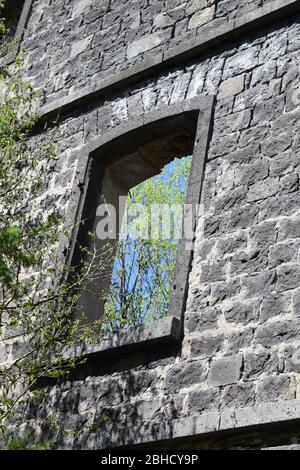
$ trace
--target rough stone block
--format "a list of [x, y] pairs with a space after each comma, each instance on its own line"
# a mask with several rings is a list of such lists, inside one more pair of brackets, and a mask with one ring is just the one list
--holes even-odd
[[218, 98], [221, 99], [230, 97], [236, 95], [244, 90], [245, 75], [239, 75], [241, 76], [234, 77], [227, 80], [222, 83], [219, 89], [219, 91]]
[[227, 322], [232, 323], [239, 324], [243, 324], [245, 325], [257, 319], [259, 311], [259, 304], [254, 301], [250, 302], [238, 302], [228, 306], [224, 306], [224, 314]]
[[133, 116], [142, 115], [143, 113], [142, 97], [141, 93], [138, 93], [131, 96], [127, 99], [128, 111], [128, 113], [130, 117]]
[[190, 362], [186, 363], [182, 362], [171, 367], [167, 372], [165, 382], [165, 386], [166, 390], [170, 393], [179, 391], [179, 390], [190, 386], [194, 384], [200, 384], [204, 379], [204, 369], [203, 365], [200, 360], [195, 362]]
[[220, 318], [221, 312], [219, 309], [198, 307], [197, 297], [188, 308], [188, 314], [185, 322], [187, 327], [190, 332], [198, 331], [199, 332], [215, 328], [217, 325], [218, 319]]
[[268, 322], [267, 324], [260, 325], [257, 329], [254, 336], [254, 340], [256, 344], [259, 344], [267, 348], [271, 348], [272, 346], [290, 342], [295, 339], [299, 338], [300, 329], [299, 324], [294, 321], [279, 321], [272, 323]]
[[240, 378], [243, 361], [243, 356], [241, 354], [217, 360], [213, 362], [211, 366], [211, 370], [209, 376], [209, 384], [212, 386], [223, 386], [233, 384], [238, 382]]
[[247, 194], [246, 193], [246, 189], [245, 187], [241, 187], [230, 191], [229, 191], [217, 197], [215, 203], [215, 211], [221, 213], [223, 212], [231, 209], [242, 204], [242, 203], [246, 201]]
[[7, 360], [8, 359], [7, 354], [7, 348], [4, 342], [1, 342], [0, 345], [0, 364], [4, 364]]
[[[239, 146], [243, 148], [243, 147], [247, 147], [250, 143], [259, 143], [266, 138], [269, 134], [269, 128], [267, 124], [262, 123], [255, 126], [250, 127], [249, 129], [243, 130], [241, 131], [241, 135], [239, 141]], [[261, 152], [260, 151], [257, 155], [258, 158], [261, 154]]]
[[234, 231], [238, 229], [244, 229], [249, 227], [257, 223], [259, 210], [257, 206], [248, 204], [235, 208], [231, 212], [230, 217], [228, 223], [228, 231]]
[[217, 254], [220, 259], [222, 259], [227, 255], [233, 253], [238, 250], [246, 249], [247, 245], [247, 238], [246, 234], [239, 234], [235, 237], [231, 237], [223, 238], [218, 241], [217, 248]]
[[269, 254], [269, 266], [274, 267], [278, 266], [284, 263], [296, 263], [298, 258], [299, 251], [300, 245], [300, 240], [294, 241], [295, 240], [284, 243], [280, 243], [270, 247]]
[[279, 291], [284, 291], [292, 289], [299, 287], [300, 283], [300, 265], [295, 263], [291, 263], [289, 264], [283, 265], [278, 268], [278, 272], [277, 289]]
[[208, 1], [206, 0], [189, 0], [187, 3], [186, 10], [186, 14], [189, 15], [194, 13], [200, 10], [203, 10], [207, 5]]
[[222, 399], [222, 407], [226, 407], [230, 408], [240, 406], [252, 406], [255, 402], [255, 388], [253, 384], [249, 383], [242, 383], [244, 384], [233, 385], [226, 387]]
[[260, 224], [259, 224], [251, 229], [250, 234], [250, 245], [252, 249], [261, 249], [259, 250], [267, 249], [271, 245], [275, 244], [277, 239], [277, 233], [276, 222], [266, 221]]
[[245, 184], [250, 185], [263, 180], [268, 177], [269, 171], [269, 166], [267, 162], [261, 159], [251, 164], [245, 165], [236, 171], [236, 184], [241, 185]]
[[290, 300], [290, 296], [282, 295], [276, 295], [272, 294], [263, 299], [261, 305], [260, 314], [260, 318], [263, 322], [269, 319], [287, 313], [291, 309]]
[[[298, 219], [293, 219], [289, 218], [291, 219], [286, 219], [279, 222], [278, 239], [278, 241], [283, 241], [287, 239], [291, 239], [298, 238], [300, 237], [300, 220]], [[298, 199], [299, 201], [299, 197], [298, 195]]]
[[164, 13], [159, 14], [154, 20], [153, 24], [154, 30], [158, 29], [157, 30], [168, 27], [173, 25], [173, 20], [169, 14], [164, 12]]
[[211, 288], [211, 305], [218, 305], [220, 301], [221, 302], [227, 300], [236, 295], [240, 292], [241, 288], [241, 284], [239, 279], [235, 279], [227, 282], [222, 282], [214, 283]]
[[226, 334], [225, 337], [227, 346], [226, 347], [226, 353], [232, 355], [237, 354], [241, 352], [246, 348], [250, 348], [252, 346], [253, 338], [253, 326], [245, 328], [241, 328], [236, 331]]
[[214, 158], [218, 156], [230, 154], [236, 151], [237, 147], [237, 143], [239, 138], [239, 132], [235, 132], [226, 136], [226, 140], [223, 136], [218, 137], [214, 142], [214, 136], [209, 150], [209, 157], [210, 159]]
[[89, 49], [91, 45], [93, 37], [93, 35], [91, 35], [83, 39], [77, 41], [73, 43], [71, 47], [70, 58], [71, 60], [75, 58], [82, 53]]
[[219, 119], [215, 118], [215, 127], [214, 125], [215, 131], [220, 132], [220, 135], [227, 135], [231, 133], [235, 132], [248, 127], [251, 119], [251, 110], [244, 110], [229, 115], [229, 116], [219, 118]]
[[262, 142], [262, 151], [263, 155], [264, 155], [271, 158], [275, 156], [275, 155], [279, 155], [286, 151], [291, 145], [292, 143], [292, 134], [291, 136], [288, 132], [280, 135], [273, 135], [269, 138], [266, 140]]
[[220, 397], [219, 391], [215, 389], [216, 390], [202, 390], [190, 393], [188, 401], [188, 408], [189, 414], [201, 413], [209, 410], [218, 408], [218, 404]]
[[[252, 125], [256, 125], [263, 122], [267, 122], [274, 121], [279, 115], [280, 117], [283, 115], [285, 103], [283, 96], [275, 96], [268, 100], [264, 100], [255, 104], [253, 115]], [[266, 72], [265, 82], [266, 81], [270, 80], [270, 75], [271, 71], [269, 69]]]
[[223, 261], [216, 262], [204, 263], [201, 265], [201, 269], [200, 282], [204, 284], [220, 281], [222, 281], [226, 279], [226, 273], [225, 271], [226, 267], [226, 263]]
[[280, 376], [270, 377], [263, 380], [258, 384], [257, 395], [257, 400], [262, 402], [278, 400], [290, 400], [294, 398], [296, 389], [295, 385], [292, 378], [286, 375], [282, 375]]
[[263, 250], [256, 249], [246, 253], [241, 251], [232, 257], [231, 268], [231, 275], [235, 276], [234, 275], [247, 273], [251, 274], [252, 273], [259, 272], [266, 268], [268, 264], [268, 260], [267, 249]]
[[298, 174], [293, 174], [289, 175], [283, 176], [280, 182], [281, 191], [284, 192], [289, 193], [300, 190], [299, 189], [299, 178]]
[[246, 352], [244, 359], [244, 369], [243, 376], [244, 380], [248, 380], [252, 381], [258, 378], [263, 374], [267, 373], [277, 372], [278, 368], [278, 361], [276, 357], [271, 357], [270, 353], [266, 352]]
[[269, 179], [261, 181], [259, 181], [250, 186], [247, 196], [248, 203], [249, 202], [253, 202], [273, 196], [277, 194], [280, 188], [279, 178], [269, 178]]
[[271, 292], [275, 290], [276, 284], [276, 274], [275, 270], [265, 270], [254, 275], [246, 276], [242, 278], [242, 287], [246, 288], [246, 292], [247, 296], [251, 298], [260, 296]]
[[72, 19], [73, 19], [79, 16], [83, 13], [88, 10], [92, 3], [92, 0], [81, 0], [79, 1], [78, 1], [74, 4], [72, 12]]
[[189, 22], [188, 29], [192, 29], [197, 28], [207, 23], [213, 19], [214, 15], [215, 6], [211, 6], [201, 11], [195, 13], [191, 18]]
[[219, 335], [219, 336], [208, 335], [206, 336], [202, 336], [199, 338], [195, 338], [191, 340], [190, 351], [191, 349], [191, 356], [193, 357], [208, 358], [212, 358], [217, 352], [221, 350], [223, 343], [223, 337]]
[[136, 40], [129, 44], [127, 50], [127, 55], [128, 59], [131, 59], [146, 51], [150, 50], [158, 46], [162, 43], [163, 39], [162, 35], [158, 32], [156, 32]]
[[226, 79], [250, 69], [254, 68], [258, 61], [258, 57], [259, 51], [257, 46], [253, 46], [245, 50], [242, 50], [227, 59], [225, 66], [224, 73], [224, 78]]
[[[299, 207], [299, 196], [296, 192], [291, 194], [279, 194], [274, 197], [272, 197], [260, 202], [260, 209], [258, 217], [259, 222], [272, 218], [275, 218], [281, 216], [286, 217], [293, 214]], [[279, 224], [279, 232], [278, 241], [282, 241], [281, 236], [285, 236], [285, 238], [295, 238], [291, 235], [290, 237], [290, 232], [280, 233], [280, 231], [284, 225], [284, 221], [282, 225], [279, 218], [278, 226]], [[295, 236], [298, 237], [298, 235]]]
[[255, 142], [251, 142], [246, 146], [233, 152], [226, 156], [226, 157], [228, 161], [229, 162], [233, 164], [238, 164], [242, 165], [251, 163], [252, 165], [259, 156], [260, 158], [260, 148], [259, 143]]
[[154, 400], [148, 401], [142, 401], [137, 404], [137, 413], [138, 417], [144, 421], [148, 421], [156, 417], [156, 419], [161, 419], [161, 411], [163, 407], [163, 405], [162, 400], [158, 399]]

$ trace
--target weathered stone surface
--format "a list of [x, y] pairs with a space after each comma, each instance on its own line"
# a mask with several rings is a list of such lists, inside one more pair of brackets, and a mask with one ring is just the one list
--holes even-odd
[[0, 364], [5, 364], [3, 363], [7, 362], [7, 355], [8, 357], [7, 347], [5, 343], [1, 343], [0, 346]]
[[276, 286], [276, 271], [266, 270], [257, 274], [253, 273], [255, 274], [249, 276], [245, 276], [241, 281], [244, 288], [246, 289], [247, 295], [249, 298], [262, 296], [274, 291]]
[[191, 18], [189, 22], [188, 29], [192, 29], [197, 28], [212, 20], [214, 16], [214, 13], [215, 7], [213, 6], [210, 7], [205, 9], [201, 11], [195, 13]]
[[[114, 347], [115, 358], [96, 357], [99, 352], [106, 354], [109, 348], [95, 347], [88, 363], [75, 378], [48, 389], [44, 402], [30, 408], [28, 419], [34, 421], [52, 415], [68, 432], [54, 435], [61, 448], [99, 448], [193, 435], [227, 429], [238, 429], [269, 423], [299, 419], [296, 384], [300, 370], [294, 360], [299, 341], [299, 187], [300, 154], [299, 123], [299, 23], [295, 14], [298, 1], [223, 0], [170, 0], [153, 2], [105, 0], [97, 3], [87, 0], [55, 1], [42, 0], [33, 3], [24, 40], [26, 49], [24, 73], [40, 91], [53, 114], [62, 106], [63, 112], [57, 126], [59, 135], [59, 159], [49, 172], [49, 185], [41, 203], [44, 214], [53, 206], [69, 216], [70, 196], [75, 187], [82, 186], [87, 147], [119, 126], [130, 126], [136, 119], [143, 123], [163, 106], [176, 105], [179, 114], [185, 109], [186, 100], [213, 94], [217, 96], [211, 140], [207, 155], [202, 197], [204, 212], [197, 235], [192, 269], [189, 278], [188, 300], [184, 314], [184, 333], [176, 335], [176, 341], [156, 344], [160, 331], [155, 329], [150, 342], [127, 335], [128, 343], [137, 349], [119, 354]], [[279, 7], [289, 6], [290, 19], [273, 23], [274, 17], [259, 16]], [[0, 360], [18, 356], [22, 346], [0, 345]], [[42, 126], [37, 131], [37, 145], [42, 145], [45, 135]], [[75, 438], [73, 429], [81, 429]]]
[[264, 321], [277, 316], [286, 314], [289, 310], [290, 304], [289, 298], [285, 296], [272, 294], [265, 297], [261, 303], [260, 316], [261, 320]]
[[253, 345], [253, 334], [254, 334], [252, 325], [244, 328], [239, 328], [238, 330], [230, 332], [225, 334], [225, 337], [227, 345], [225, 351], [227, 355], [231, 355], [235, 354], [242, 353], [244, 349], [250, 349]]
[[268, 198], [269, 197], [274, 196], [279, 190], [279, 182], [278, 178], [269, 178], [268, 180], [264, 181], [259, 181], [253, 184], [249, 189], [249, 191], [247, 197], [248, 202], [253, 202]]
[[242, 75], [235, 77], [227, 80], [222, 83], [219, 89], [219, 92], [218, 97], [221, 99], [230, 97], [236, 95], [242, 91], [243, 91], [244, 87], [245, 75]]
[[300, 317], [300, 289], [298, 289], [294, 291], [293, 296], [293, 312], [295, 317]]
[[283, 400], [290, 400], [294, 398], [295, 392], [295, 385], [291, 384], [291, 378], [285, 375], [281, 375], [276, 377], [271, 377], [261, 381], [258, 385], [258, 389], [257, 396], [258, 400], [262, 401], [272, 401], [280, 399]]
[[270, 348], [275, 345], [278, 345], [283, 343], [287, 343], [291, 342], [298, 337], [299, 333], [300, 325], [292, 321], [280, 321], [272, 323], [265, 324], [258, 327], [255, 333], [254, 338], [255, 343], [263, 346], [269, 349]]
[[285, 135], [274, 135], [268, 139], [263, 142], [262, 143], [262, 154], [268, 157], [273, 157], [282, 153], [288, 149], [291, 145], [292, 141], [292, 137], [293, 136], [284, 134]]
[[233, 384], [239, 381], [241, 375], [241, 371], [243, 360], [243, 355], [237, 355], [230, 357], [221, 359], [213, 361], [211, 367], [209, 378], [209, 384], [212, 386], [223, 386]]
[[152, 34], [144, 37], [135, 41], [128, 46], [127, 51], [127, 56], [130, 60], [131, 59], [146, 51], [150, 50], [156, 47], [162, 43], [163, 39], [160, 33], [154, 33]]
[[189, 414], [192, 415], [208, 411], [217, 407], [220, 399], [220, 395], [218, 390], [209, 390], [205, 391], [201, 391], [191, 392], [189, 395], [188, 406]]
[[76, 3], [73, 7], [72, 11], [72, 15], [71, 18], [73, 19], [80, 15], [88, 10], [92, 3], [92, 0], [81, 0], [77, 2]]
[[246, 352], [244, 360], [244, 367], [243, 376], [245, 380], [255, 381], [259, 376], [264, 375], [267, 371], [271, 373], [274, 372], [278, 372], [278, 366], [279, 366], [278, 362], [277, 357], [271, 357], [270, 353], [266, 352]]
[[224, 307], [224, 314], [227, 322], [231, 323], [240, 324], [247, 324], [253, 321], [257, 320], [259, 313], [259, 303], [255, 302], [249, 302], [245, 303], [241, 302], [237, 302], [230, 305]]
[[189, 0], [187, 3], [186, 10], [186, 14], [189, 15], [194, 13], [199, 10], [203, 10], [208, 4], [208, 1], [206, 0]]
[[277, 239], [277, 226], [275, 222], [266, 221], [256, 225], [255, 227], [250, 230], [251, 244], [251, 248], [257, 250], [265, 250], [271, 245], [275, 244]]
[[74, 59], [75, 58], [84, 52], [88, 50], [92, 42], [92, 36], [89, 36], [89, 37], [82, 39], [73, 43], [71, 49], [70, 55], [70, 59]]
[[258, 207], [251, 205], [244, 205], [241, 207], [236, 207], [231, 211], [230, 218], [228, 224], [228, 231], [234, 231], [238, 229], [244, 229], [253, 225], [258, 222], [258, 217], [259, 211]]
[[213, 358], [217, 352], [221, 350], [223, 343], [223, 336], [218, 336], [206, 335], [199, 338], [195, 338], [191, 340], [191, 344], [190, 348], [192, 357], [209, 358]]
[[189, 315], [186, 319], [186, 325], [191, 332], [199, 331], [200, 332], [207, 330], [212, 329], [217, 326], [218, 321], [221, 315], [221, 310], [214, 308], [203, 308], [201, 305], [201, 297], [199, 302], [197, 298], [190, 307], [189, 311], [191, 311]]
[[166, 28], [164, 27], [172, 26], [173, 24], [173, 20], [171, 16], [166, 12], [164, 12], [160, 14], [154, 19], [154, 23], [153, 24], [155, 29]]
[[278, 276], [277, 287], [278, 291], [284, 291], [292, 289], [298, 287], [300, 282], [300, 267], [298, 263], [291, 263], [279, 267], [278, 270]]
[[268, 261], [267, 251], [255, 249], [248, 253], [240, 252], [236, 255], [232, 257], [232, 261], [231, 266], [232, 272], [239, 274], [244, 273], [248, 273], [250, 274], [261, 271], [267, 267]]
[[218, 303], [223, 301], [228, 300], [232, 297], [236, 296], [240, 291], [241, 289], [241, 284], [239, 279], [237, 280], [238, 279], [234, 280], [230, 280], [229, 282], [221, 282], [213, 284], [211, 290], [211, 304], [214, 305], [218, 304]]
[[201, 383], [204, 377], [204, 369], [201, 361], [194, 361], [196, 362], [180, 363], [175, 365], [170, 368], [167, 372], [165, 382], [165, 386], [166, 390], [172, 390], [177, 391], [183, 388], [189, 387], [190, 385], [197, 384]]
[[236, 55], [227, 59], [224, 71], [224, 78], [228, 78], [232, 76], [243, 72], [250, 69], [254, 68], [258, 61], [258, 49], [255, 45], [253, 47], [243, 51], [241, 51]]
[[222, 402], [223, 400], [225, 406], [229, 408], [243, 406], [241, 407], [248, 406], [252, 406], [255, 402], [255, 390], [253, 384], [246, 383], [239, 385], [232, 385], [227, 387], [222, 397]]
[[300, 236], [300, 220], [297, 218], [288, 218], [290, 219], [286, 219], [279, 222], [278, 238], [279, 242], [287, 239], [299, 238]]
[[293, 241], [285, 243], [281, 243], [270, 247], [269, 258], [269, 263], [270, 267], [277, 266], [283, 263], [290, 263], [297, 262], [298, 257], [298, 253], [300, 245], [300, 240], [298, 241]]

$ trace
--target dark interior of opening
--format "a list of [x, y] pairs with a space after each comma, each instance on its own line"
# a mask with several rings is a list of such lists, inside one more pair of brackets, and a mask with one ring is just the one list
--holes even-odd
[[[102, 146], [90, 156], [90, 165], [86, 184], [87, 188], [81, 216], [82, 222], [79, 232], [73, 258], [73, 265], [78, 266], [82, 257], [79, 245], [87, 246], [89, 242], [87, 236], [88, 232], [94, 232], [97, 221], [96, 212], [100, 199], [104, 196], [106, 202], [118, 206], [119, 195], [126, 196], [129, 190], [149, 178], [160, 173], [161, 169], [175, 158], [184, 157], [193, 153], [198, 116], [198, 112], [192, 111], [157, 121], [130, 132]], [[99, 279], [95, 281], [95, 286], [90, 285], [87, 294], [83, 294], [80, 304], [86, 318], [91, 323], [100, 318], [103, 307], [98, 297], [92, 293], [98, 290]], [[102, 241], [96, 241], [96, 249], [100, 251]]]
[[24, 4], [24, 0], [6, 0], [4, 8], [1, 16], [5, 17], [6, 26], [8, 30], [8, 34], [10, 37], [14, 37], [17, 31], [18, 26], [22, 11]]

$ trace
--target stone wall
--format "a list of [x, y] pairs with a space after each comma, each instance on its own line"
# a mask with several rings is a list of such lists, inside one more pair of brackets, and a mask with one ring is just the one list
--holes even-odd
[[47, 90], [46, 98], [48, 102], [80, 89], [91, 82], [127, 68], [149, 57], [162, 58], [167, 51], [189, 39], [194, 38], [249, 12], [264, 4], [272, 3], [272, 0], [154, 0], [127, 0], [123, 2], [111, 0], [55, 0], [41, 0], [33, 3], [32, 11], [24, 44], [28, 52], [27, 59], [28, 75], [36, 86]]
[[[93, 362], [79, 370], [65, 383], [51, 387], [44, 403], [28, 410], [29, 421], [37, 430], [39, 420], [48, 417], [63, 425], [55, 438], [59, 448], [96, 448], [168, 439], [168, 446], [172, 448], [171, 438], [235, 428], [299, 419], [299, 371], [292, 357], [299, 344], [300, 273], [299, 254], [300, 242], [299, 181], [300, 159], [299, 134], [300, 99], [298, 92], [299, 81], [300, 15], [294, 14], [288, 19], [246, 35], [170, 69], [66, 113], [59, 123], [59, 162], [49, 178], [49, 186], [43, 201], [44, 207], [55, 204], [67, 215], [74, 182], [82, 178], [81, 159], [85, 146], [112, 128], [164, 105], [183, 102], [201, 95], [216, 95], [214, 126], [207, 161], [203, 193], [204, 215], [200, 220], [184, 322], [184, 336], [180, 344], [149, 352], [142, 350], [109, 360]], [[42, 0], [34, 3], [25, 40], [28, 50], [28, 77], [45, 91], [47, 99], [65, 95], [106, 73], [127, 66], [127, 60], [136, 61], [144, 54], [158, 54], [164, 49], [207, 28], [261, 5], [261, 1], [193, 1], [101, 2], [101, 8], [94, 2], [56, 1]], [[256, 438], [251, 436], [240, 442], [242, 447], [251, 446]], [[281, 446], [290, 443], [291, 436], [282, 433]], [[213, 437], [213, 443], [205, 442], [203, 446], [219, 446]], [[9, 354], [13, 354], [13, 345], [7, 345]], [[41, 434], [45, 440], [49, 435], [41, 429]]]

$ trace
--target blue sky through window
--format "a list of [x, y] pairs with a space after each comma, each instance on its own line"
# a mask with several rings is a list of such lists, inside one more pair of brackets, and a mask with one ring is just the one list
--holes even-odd
[[[172, 239], [147, 239], [143, 240], [133, 239], [129, 236], [119, 240], [117, 252], [114, 263], [112, 274], [110, 291], [105, 304], [105, 316], [112, 329], [144, 323], [166, 315], [169, 301], [169, 293], [174, 273], [178, 240]], [[147, 209], [138, 222], [144, 224], [152, 205], [183, 205], [185, 200], [192, 157], [188, 156], [180, 159], [175, 159], [165, 166], [158, 175], [152, 177], [132, 189], [128, 195], [127, 204], [128, 209], [134, 204], [143, 204]], [[122, 225], [121, 233], [125, 229]]]

